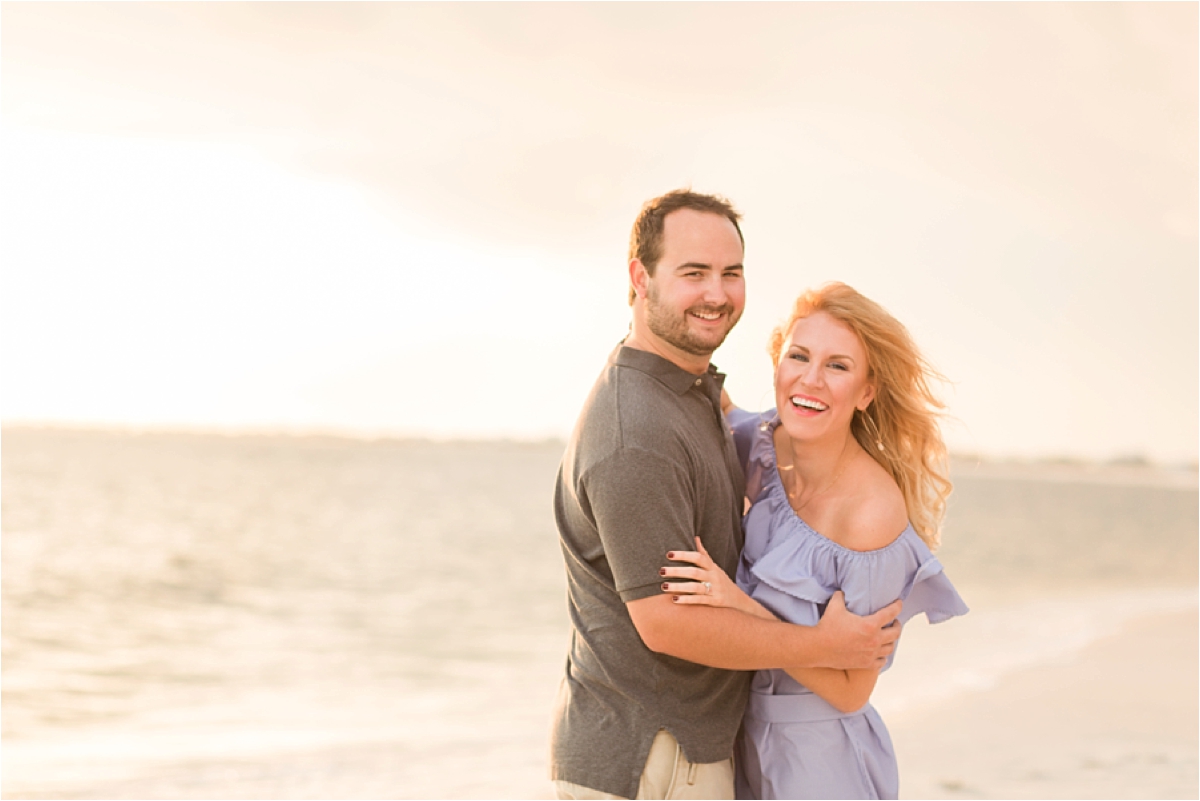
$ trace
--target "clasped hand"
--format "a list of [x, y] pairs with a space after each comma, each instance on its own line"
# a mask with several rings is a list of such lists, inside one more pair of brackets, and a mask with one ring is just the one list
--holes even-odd
[[686, 579], [686, 581], [666, 581], [660, 586], [663, 592], [671, 594], [674, 603], [682, 605], [699, 605], [734, 608], [753, 615], [773, 620], [777, 618], [745, 593], [736, 584], [713, 560], [705, 548], [700, 538], [695, 537], [697, 551], [672, 551], [665, 554], [668, 560], [691, 563], [692, 567], [669, 565], [660, 569], [660, 575], [667, 579]]

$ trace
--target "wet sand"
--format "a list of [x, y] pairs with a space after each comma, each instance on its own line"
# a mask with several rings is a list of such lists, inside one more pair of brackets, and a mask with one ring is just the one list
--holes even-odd
[[1197, 673], [1197, 613], [1193, 610], [1131, 620], [1119, 633], [1097, 641], [1058, 663], [1039, 665], [1007, 675], [990, 689], [959, 695], [944, 703], [889, 721], [901, 766], [901, 798], [1196, 798], [1198, 794]]

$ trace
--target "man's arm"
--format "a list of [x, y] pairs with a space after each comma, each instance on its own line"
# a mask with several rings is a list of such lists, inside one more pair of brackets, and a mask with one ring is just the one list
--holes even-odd
[[713, 667], [738, 670], [813, 667], [848, 669], [880, 668], [893, 650], [900, 631], [900, 626], [889, 626], [899, 614], [902, 604], [898, 601], [870, 616], [859, 617], [846, 610], [841, 592], [834, 595], [817, 626], [810, 627], [763, 619], [734, 609], [703, 606], [683, 606], [673, 603], [669, 595], [657, 595], [629, 602], [626, 607], [643, 642], [653, 651]]

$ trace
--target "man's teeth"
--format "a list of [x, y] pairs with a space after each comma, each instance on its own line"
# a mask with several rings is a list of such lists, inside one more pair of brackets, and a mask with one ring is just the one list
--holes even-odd
[[715, 321], [721, 317], [721, 313], [711, 312], [699, 312], [693, 311], [693, 315], [705, 320]]
[[825, 411], [829, 406], [818, 401], [796, 397], [792, 397], [791, 401], [794, 406], [801, 407], [818, 411]]

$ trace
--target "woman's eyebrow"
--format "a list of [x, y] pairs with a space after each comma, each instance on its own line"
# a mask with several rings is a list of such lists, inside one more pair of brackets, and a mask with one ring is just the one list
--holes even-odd
[[[853, 362], [856, 360], [852, 356], [840, 354], [833, 354], [827, 358], [832, 359], [845, 360]], [[797, 350], [802, 351], [806, 354], [810, 352], [808, 348], [802, 345], [792, 343], [789, 348], [789, 350]]]

